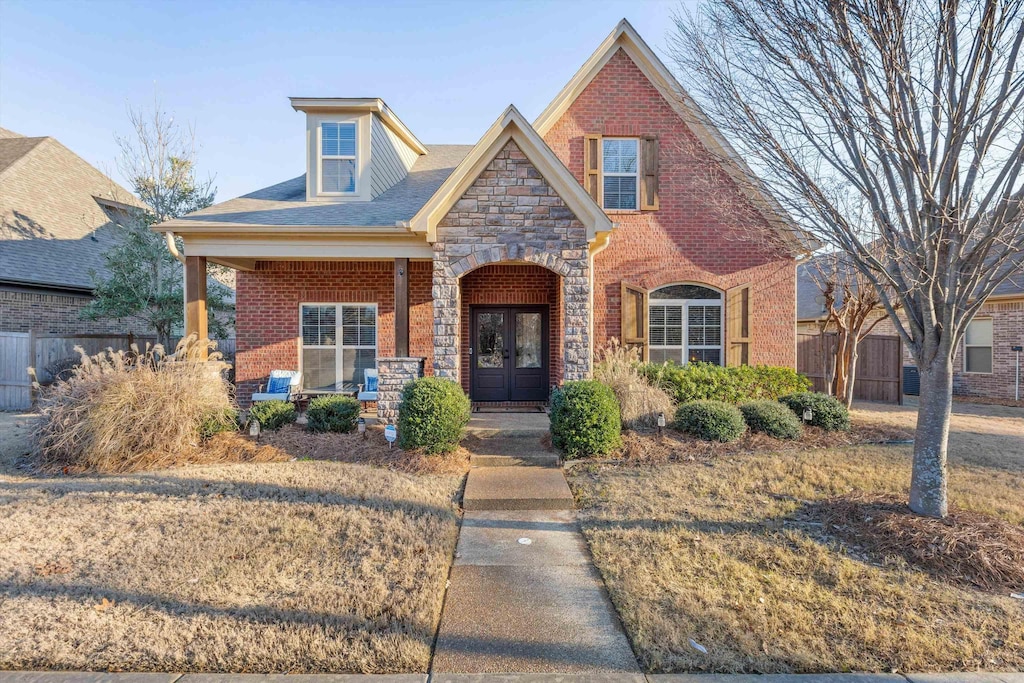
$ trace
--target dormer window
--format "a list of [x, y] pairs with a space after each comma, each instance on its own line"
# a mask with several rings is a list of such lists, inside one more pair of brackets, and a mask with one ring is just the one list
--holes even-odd
[[357, 122], [322, 122], [320, 126], [320, 193], [328, 195], [335, 194], [356, 194], [356, 181], [358, 173], [357, 154]]

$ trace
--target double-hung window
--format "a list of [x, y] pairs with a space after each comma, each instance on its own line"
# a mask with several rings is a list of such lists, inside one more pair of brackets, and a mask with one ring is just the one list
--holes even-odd
[[639, 182], [639, 140], [635, 138], [606, 138], [602, 138], [602, 160], [603, 208], [607, 210], [638, 210]]
[[976, 319], [969, 323], [965, 336], [964, 367], [966, 373], [992, 373], [993, 367], [993, 319]]
[[364, 370], [376, 368], [377, 310], [375, 304], [303, 304], [301, 308], [301, 328], [303, 387], [310, 390], [330, 391], [353, 390], [364, 381]]
[[320, 127], [320, 192], [324, 194], [350, 194], [356, 192], [357, 161], [357, 124], [353, 122], [321, 122]]
[[649, 308], [649, 358], [654, 362], [672, 361], [678, 364], [701, 362], [721, 365], [723, 358], [722, 309], [721, 292], [698, 285], [672, 285], [651, 292]]

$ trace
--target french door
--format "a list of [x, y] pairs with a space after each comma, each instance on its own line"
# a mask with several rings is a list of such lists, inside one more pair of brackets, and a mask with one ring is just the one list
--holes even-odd
[[512, 401], [543, 401], [548, 398], [549, 364], [548, 307], [515, 307], [475, 306], [471, 309], [470, 360], [471, 400], [489, 402]]

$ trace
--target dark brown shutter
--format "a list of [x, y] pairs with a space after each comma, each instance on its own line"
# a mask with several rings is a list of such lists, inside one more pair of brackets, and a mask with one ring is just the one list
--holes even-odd
[[601, 180], [602, 158], [601, 135], [585, 135], [584, 140], [584, 186], [587, 191], [598, 204], [603, 206], [602, 201], [602, 185]]
[[730, 289], [726, 293], [727, 365], [734, 366], [749, 364], [750, 360], [751, 325], [751, 285], [743, 285]]
[[640, 204], [640, 210], [657, 210], [659, 206], [658, 179], [659, 159], [659, 143], [657, 137], [647, 136], [642, 139], [641, 149]]
[[647, 317], [648, 313], [648, 290], [622, 281], [621, 286], [621, 342], [623, 346], [639, 349], [641, 360], [648, 361]]

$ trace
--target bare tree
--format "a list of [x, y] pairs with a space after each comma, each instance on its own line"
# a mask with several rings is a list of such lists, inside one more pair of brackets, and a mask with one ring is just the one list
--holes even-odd
[[859, 271], [848, 263], [844, 253], [835, 252], [817, 257], [809, 266], [810, 275], [820, 290], [825, 314], [818, 324], [822, 353], [825, 363], [824, 373], [827, 392], [839, 399], [848, 407], [852, 406], [859, 356], [859, 344], [886, 318], [879, 291]]
[[670, 49], [685, 82], [708, 116], [736, 146], [798, 225], [825, 245], [848, 254], [851, 264], [874, 288], [920, 371], [921, 396], [914, 447], [910, 508], [921, 514], [940, 517], [947, 515], [947, 446], [952, 395], [953, 357], [971, 319], [996, 287], [1022, 268], [1024, 260], [1024, 222], [1020, 205], [1024, 194], [1024, 76], [1018, 64], [1024, 35], [1023, 0], [988, 0], [965, 3], [950, 0], [712, 0], [697, 12], [677, 14]]

